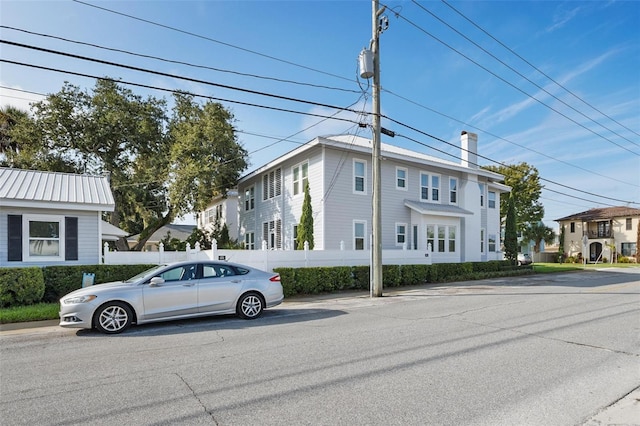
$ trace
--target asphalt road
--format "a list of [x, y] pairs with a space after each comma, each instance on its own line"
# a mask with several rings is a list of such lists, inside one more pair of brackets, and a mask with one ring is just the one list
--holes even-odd
[[0, 332], [0, 425], [86, 425], [90, 424], [165, 425], [566, 425], [601, 424], [595, 416], [640, 386], [640, 273], [636, 272], [583, 272], [474, 282], [386, 291], [385, 297], [372, 299], [361, 293], [287, 301], [255, 321], [224, 317], [139, 326], [117, 336], [52, 327]]

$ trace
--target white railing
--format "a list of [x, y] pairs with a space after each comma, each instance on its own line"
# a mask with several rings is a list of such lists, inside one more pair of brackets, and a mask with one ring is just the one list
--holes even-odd
[[[214, 240], [211, 250], [201, 251], [197, 243], [194, 250], [187, 245], [187, 250], [180, 252], [166, 252], [161, 244], [159, 252], [134, 252], [130, 251], [120, 252], [110, 251], [105, 243], [103, 258], [103, 264], [158, 264], [176, 261], [189, 260], [219, 260], [239, 263], [271, 272], [274, 268], [285, 267], [347, 266], [370, 265], [371, 252], [367, 250], [309, 250], [307, 243], [304, 250], [267, 250], [265, 241], [261, 250], [240, 250], [218, 249]], [[429, 250], [423, 251], [400, 249], [382, 251], [383, 264], [432, 264], [432, 256]], [[345, 244], [340, 244], [342, 249]]]

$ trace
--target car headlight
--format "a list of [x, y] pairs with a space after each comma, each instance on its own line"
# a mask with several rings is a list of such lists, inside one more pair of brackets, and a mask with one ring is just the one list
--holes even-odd
[[62, 301], [66, 304], [74, 304], [85, 303], [89, 302], [93, 300], [98, 296], [94, 295], [85, 295], [83, 296], [79, 296], [66, 299]]

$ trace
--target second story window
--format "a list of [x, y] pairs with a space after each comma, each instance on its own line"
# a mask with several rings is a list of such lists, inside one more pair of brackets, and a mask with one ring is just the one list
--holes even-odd
[[432, 185], [431, 188], [431, 201], [439, 201], [440, 180], [440, 177], [436, 175], [432, 175], [431, 180]]
[[485, 198], [485, 186], [483, 183], [479, 183], [480, 199], [480, 206], [483, 207], [485, 206], [484, 200]]
[[488, 207], [494, 209], [496, 208], [496, 193], [493, 191], [489, 191], [488, 194]]
[[407, 190], [407, 176], [408, 172], [406, 168], [402, 168], [398, 167], [396, 169], [396, 188], [399, 189], [403, 190]]
[[626, 230], [632, 230], [632, 218], [626, 218]]
[[570, 233], [575, 233], [575, 222], [571, 222], [570, 225]]
[[354, 193], [366, 194], [366, 162], [359, 160], [354, 160], [353, 165], [354, 186], [353, 189]]
[[293, 196], [303, 193], [306, 185], [308, 181], [308, 162], [306, 162], [296, 166], [292, 168], [293, 186]]
[[450, 193], [450, 203], [453, 204], [457, 204], [457, 179], [455, 178], [450, 178], [450, 183], [449, 187]]
[[281, 195], [281, 191], [282, 185], [281, 180], [282, 176], [281, 169], [279, 168], [263, 175], [263, 195], [262, 199], [267, 200]]
[[244, 201], [245, 211], [249, 211], [254, 209], [255, 205], [255, 187], [253, 186], [251, 187], [246, 189], [245, 192]]

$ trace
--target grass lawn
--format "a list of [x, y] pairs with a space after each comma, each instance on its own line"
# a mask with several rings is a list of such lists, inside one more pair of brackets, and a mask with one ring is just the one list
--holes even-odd
[[18, 306], [6, 308], [0, 308], [0, 324], [35, 321], [58, 319], [59, 305], [58, 303], [41, 303], [37, 304], [24, 306]]
[[640, 265], [633, 263], [617, 263], [613, 264], [609, 263], [587, 264], [588, 265], [565, 263], [566, 264], [550, 263], [535, 263], [533, 266], [535, 273], [550, 273], [570, 271], [581, 270], [591, 270], [607, 268], [632, 268], [640, 266]]

